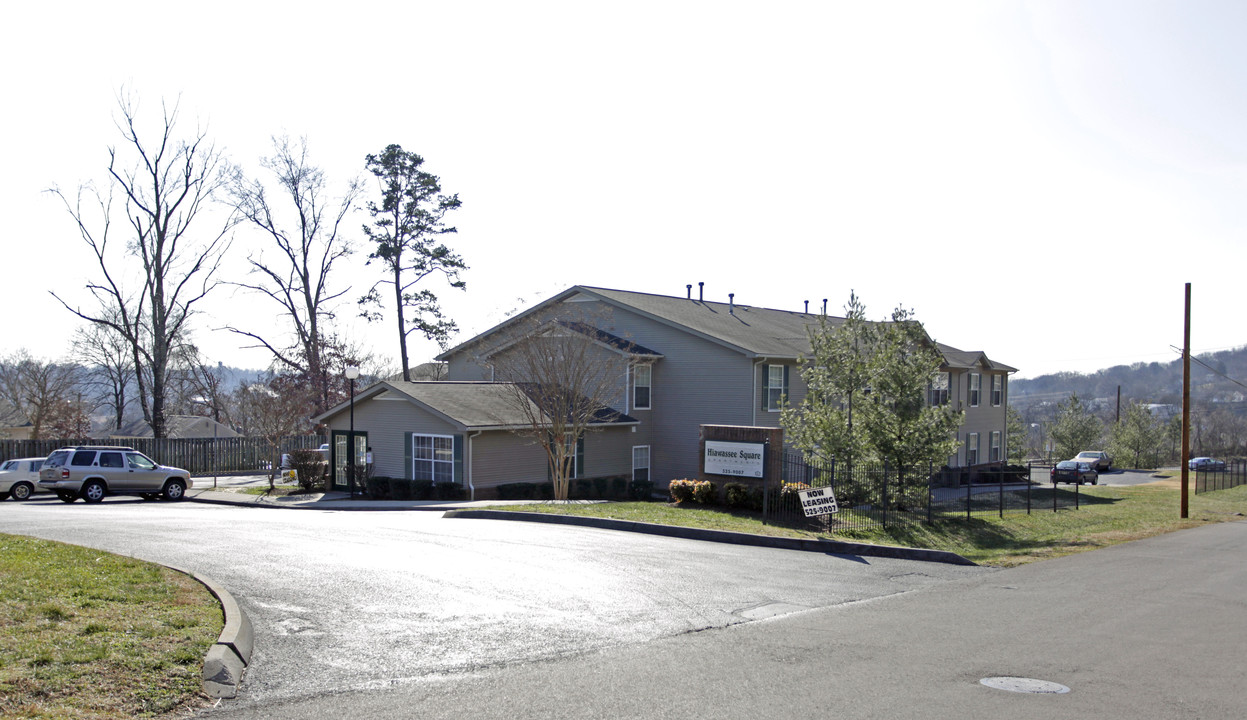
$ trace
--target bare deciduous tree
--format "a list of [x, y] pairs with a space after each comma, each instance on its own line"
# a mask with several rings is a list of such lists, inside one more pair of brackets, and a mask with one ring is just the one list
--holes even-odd
[[495, 379], [508, 384], [502, 386], [510, 409], [525, 421], [518, 433], [532, 438], [546, 453], [556, 500], [567, 500], [575, 467], [577, 443], [588, 433], [618, 419], [620, 414], [611, 407], [623, 398], [628, 362], [628, 344], [602, 331], [582, 318], [566, 319], [553, 318], [518, 323], [511, 329], [508, 339], [478, 361], [493, 368]]
[[329, 283], [334, 264], [351, 253], [352, 245], [340, 232], [341, 224], [354, 207], [362, 186], [358, 179], [351, 180], [340, 197], [329, 198], [323, 171], [310, 163], [306, 139], [293, 143], [288, 137], [273, 138], [274, 154], [260, 163], [271, 175], [280, 202], [270, 197], [269, 188], [262, 180], [246, 180], [239, 172], [232, 186], [233, 201], [242, 219], [268, 237], [278, 259], [261, 252], [248, 257], [256, 281], [237, 285], [265, 296], [280, 307], [293, 341], [285, 345], [271, 334], [230, 326], [231, 331], [250, 338], [269, 351], [279, 371], [303, 375], [317, 390], [313, 399], [316, 413], [330, 408], [332, 380], [326, 354], [327, 324], [334, 316], [334, 303], [351, 288], [334, 289]]
[[44, 439], [57, 436], [80, 437], [90, 431], [89, 423], [84, 430], [82, 420], [85, 416], [79, 395], [80, 367], [74, 364], [53, 362], [33, 357], [25, 350], [21, 349], [0, 361], [0, 398], [7, 402], [31, 424], [31, 439]]
[[84, 387], [98, 407], [106, 407], [113, 417], [113, 426], [120, 429], [125, 423], [125, 413], [134, 400], [128, 393], [135, 380], [133, 353], [126, 340], [107, 325], [93, 323], [78, 329], [73, 345], [75, 355], [87, 365]]
[[[99, 306], [85, 310], [53, 292], [53, 296], [78, 317], [109, 328], [125, 339], [133, 357], [143, 415], [157, 438], [166, 437], [166, 387], [176, 346], [188, 333], [188, 323], [197, 306], [217, 284], [216, 271], [229, 243], [228, 233], [235, 221], [231, 213], [218, 228], [199, 235], [200, 217], [224, 186], [223, 157], [200, 129], [186, 141], [177, 136], [178, 107], [164, 105], [160, 128], [150, 136], [139, 132], [137, 102], [123, 93], [119, 98], [120, 117], [117, 124], [124, 140], [121, 148], [109, 147], [108, 188], [105, 193], [88, 185], [80, 186], [74, 202], [57, 188], [51, 189], [62, 201], [84, 241], [94, 254], [101, 276], [85, 286]], [[128, 239], [118, 247], [111, 236], [114, 193], [123, 194]], [[137, 290], [125, 280], [137, 259]]]

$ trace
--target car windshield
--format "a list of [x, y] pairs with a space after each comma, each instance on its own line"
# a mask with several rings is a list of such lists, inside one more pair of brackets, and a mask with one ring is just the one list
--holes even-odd
[[1057, 464], [1057, 469], [1075, 469], [1078, 464], [1072, 461], [1062, 461]]

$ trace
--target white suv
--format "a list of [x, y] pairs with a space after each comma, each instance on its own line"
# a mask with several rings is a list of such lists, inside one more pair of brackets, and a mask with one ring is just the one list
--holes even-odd
[[8, 460], [0, 464], [0, 501], [10, 497], [19, 501], [28, 499], [35, 490], [39, 479], [39, 470], [45, 458], [24, 458]]
[[54, 492], [63, 502], [73, 502], [80, 497], [87, 503], [100, 502], [107, 494], [126, 494], [137, 495], [149, 500], [161, 497], [167, 500], [182, 500], [187, 489], [193, 486], [188, 471], [178, 468], [162, 466], [141, 453], [129, 447], [103, 446], [79, 446], [59, 449], [48, 455], [40, 471], [40, 488]]

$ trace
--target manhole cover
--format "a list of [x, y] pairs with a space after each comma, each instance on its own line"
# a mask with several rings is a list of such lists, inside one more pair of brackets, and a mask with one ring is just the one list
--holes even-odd
[[1015, 677], [988, 677], [980, 680], [980, 684], [991, 688], [1021, 693], [1042, 694], [1063, 694], [1071, 691], [1068, 687], [1056, 683], [1035, 679]]

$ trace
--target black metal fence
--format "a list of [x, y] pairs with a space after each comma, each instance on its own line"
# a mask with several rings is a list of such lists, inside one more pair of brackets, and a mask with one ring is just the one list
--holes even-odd
[[1247, 483], [1247, 460], [1238, 459], [1229, 461], [1221, 469], [1202, 469], [1194, 472], [1194, 490], [1196, 494], [1204, 493], [1234, 488]]
[[315, 449], [328, 440], [316, 434], [281, 438], [275, 445], [267, 439], [259, 437], [171, 439], [135, 438], [120, 440], [78, 439], [32, 440], [0, 440], [0, 461], [14, 458], [33, 457], [44, 457], [58, 448], [79, 445], [117, 445], [131, 447], [147, 455], [162, 464], [183, 468], [194, 474], [266, 472], [280, 459], [280, 455], [299, 449]]
[[[1031, 464], [983, 469], [953, 469], [929, 467], [906, 478], [884, 465], [858, 464], [850, 469], [834, 462], [810, 463], [799, 452], [785, 451], [782, 482], [766, 486], [764, 521], [831, 532], [872, 527], [884, 527], [896, 523], [928, 523], [945, 519], [968, 519], [978, 515], [1075, 509], [1088, 500], [1080, 494], [1078, 485], [1059, 487], [1047, 484], [1049, 467]], [[798, 495], [801, 490], [830, 487], [840, 508], [837, 513], [810, 518], [806, 517]]]

